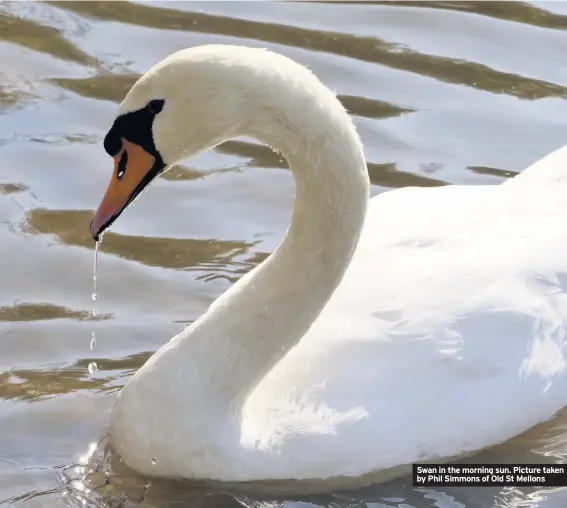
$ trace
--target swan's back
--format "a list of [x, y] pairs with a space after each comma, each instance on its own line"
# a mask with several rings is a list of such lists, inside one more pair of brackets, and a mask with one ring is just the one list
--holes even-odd
[[567, 144], [532, 164], [517, 176], [509, 181], [507, 184], [512, 185], [533, 186], [531, 185], [544, 186], [554, 186], [559, 185], [565, 189], [567, 186]]
[[[567, 207], [564, 185], [567, 169], [561, 165], [567, 153], [564, 148], [530, 167], [513, 185], [401, 189], [383, 194], [371, 200], [362, 238], [345, 278], [308, 334], [262, 384], [248, 402], [249, 425], [244, 425], [243, 442], [254, 436], [257, 443], [282, 454], [282, 467], [293, 464], [293, 471], [282, 470], [280, 474], [301, 476], [302, 470], [336, 471], [339, 462], [344, 475], [356, 476], [421, 460], [455, 456], [500, 443], [550, 418], [567, 403], [567, 230], [565, 226]], [[538, 181], [524, 193], [522, 181], [528, 186], [530, 181]]]

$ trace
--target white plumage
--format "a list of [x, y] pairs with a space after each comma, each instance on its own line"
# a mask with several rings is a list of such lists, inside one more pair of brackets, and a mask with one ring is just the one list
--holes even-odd
[[230, 46], [206, 46], [185, 50], [168, 57], [140, 79], [120, 106], [119, 114], [134, 110], [159, 97], [165, 100], [164, 110], [155, 119], [153, 134], [156, 147], [168, 165], [239, 134], [252, 136], [284, 153], [293, 172], [298, 190], [291, 227], [276, 252], [222, 295], [200, 319], [158, 351], [124, 387], [112, 412], [110, 434], [115, 447], [129, 467], [149, 476], [237, 481], [303, 479], [325, 480], [345, 476], [355, 479], [416, 461], [456, 456], [502, 442], [549, 418], [567, 404], [567, 147], [561, 148], [503, 185], [404, 189], [387, 192], [368, 201], [369, 186], [362, 146], [350, 119], [334, 95], [302, 66], [270, 51]]

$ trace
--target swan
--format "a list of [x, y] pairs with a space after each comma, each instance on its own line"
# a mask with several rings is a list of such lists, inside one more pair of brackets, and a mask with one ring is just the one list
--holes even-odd
[[348, 114], [334, 94], [309, 70], [288, 58], [268, 50], [221, 45], [188, 48], [168, 56], [141, 77], [125, 97], [104, 140], [105, 150], [115, 159], [111, 181], [89, 228], [96, 241], [157, 176], [182, 159], [238, 136], [254, 137], [286, 157], [297, 187], [292, 221], [280, 245], [267, 259], [229, 288], [202, 316], [157, 351], [120, 391], [110, 415], [109, 433], [111, 444], [129, 468], [148, 477], [236, 482], [351, 479], [355, 487], [370, 475], [424, 461], [456, 457], [502, 442], [554, 416], [567, 402], [567, 146], [558, 149], [514, 178], [499, 185], [399, 189], [369, 199], [369, 180], [361, 141]]

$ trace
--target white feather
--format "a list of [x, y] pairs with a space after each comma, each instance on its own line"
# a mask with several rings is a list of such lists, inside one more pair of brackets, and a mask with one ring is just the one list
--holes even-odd
[[422, 460], [456, 456], [504, 441], [551, 417], [567, 403], [567, 147], [563, 147], [502, 186], [411, 188], [387, 192], [368, 201], [369, 184], [362, 147], [351, 120], [334, 95], [307, 69], [282, 56], [264, 50], [227, 46], [205, 46], [182, 51], [165, 59], [140, 79], [120, 107], [120, 114], [143, 107], [150, 99], [163, 98], [166, 104], [154, 123], [154, 142], [168, 165], [236, 135], [253, 136], [285, 154], [298, 188], [292, 225], [276, 252], [222, 295], [200, 319], [158, 351], [123, 388], [112, 413], [110, 435], [126, 464], [144, 475], [174, 478], [196, 478], [229, 481], [356, 478]]

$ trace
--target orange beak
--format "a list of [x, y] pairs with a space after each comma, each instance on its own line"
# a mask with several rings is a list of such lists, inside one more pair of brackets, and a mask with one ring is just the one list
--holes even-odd
[[122, 149], [114, 158], [114, 171], [105, 195], [90, 225], [90, 231], [93, 238], [97, 242], [100, 236], [119, 216], [127, 207], [149, 184], [159, 173], [162, 168], [162, 164], [156, 165], [156, 158], [148, 153], [140, 146], [122, 138]]

